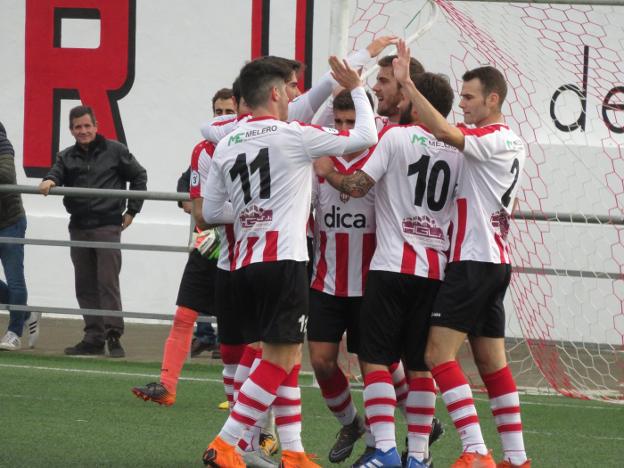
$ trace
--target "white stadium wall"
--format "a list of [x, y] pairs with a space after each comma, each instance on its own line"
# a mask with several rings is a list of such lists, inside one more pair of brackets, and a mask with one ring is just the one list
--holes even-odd
[[[365, 46], [377, 33], [390, 32], [408, 36], [431, 20], [431, 28], [412, 44], [412, 52], [429, 70], [448, 74], [455, 89], [459, 89], [462, 71], [488, 62], [504, 69], [512, 89], [504, 112], [514, 117], [508, 123], [526, 139], [532, 153], [522, 184], [520, 210], [546, 212], [554, 211], [622, 217], [624, 162], [621, 148], [624, 143], [623, 87], [624, 9], [606, 6], [580, 7], [553, 7], [470, 2], [437, 2], [437, 17], [427, 16], [424, 1], [351, 1], [349, 5], [349, 49]], [[325, 71], [329, 46], [330, 0], [217, 1], [114, 0], [2, 0], [0, 64], [0, 116], [17, 151], [19, 183], [34, 185], [40, 179], [24, 175], [24, 139], [37, 138], [40, 128], [25, 126], [27, 69], [45, 84], [48, 78], [42, 68], [25, 63], [27, 22], [37, 23], [37, 18], [27, 18], [27, 5], [48, 4], [68, 8], [98, 8], [99, 4], [135, 5], [133, 78], [118, 101], [118, 113], [129, 149], [148, 170], [150, 190], [173, 191], [180, 173], [187, 167], [191, 150], [199, 140], [199, 124], [211, 116], [210, 98], [216, 90], [230, 84], [243, 63], [252, 56], [252, 23], [260, 24], [252, 7], [269, 6], [268, 53], [292, 57], [296, 56], [296, 10], [314, 3], [311, 61], [312, 82]], [[521, 313], [541, 315], [520, 324], [512, 319], [512, 335], [622, 345], [624, 326], [622, 281], [534, 275], [516, 286], [509, 310], [522, 303]], [[518, 222], [512, 227], [515, 262], [525, 267], [550, 268], [620, 273], [624, 257], [620, 230], [614, 227], [582, 226], [553, 222], [544, 225]], [[124, 252], [122, 283], [124, 310], [171, 313], [185, 259], [181, 253]], [[27, 246], [26, 267], [31, 305], [75, 307], [73, 273], [67, 248]], [[189, 219], [173, 203], [147, 202], [122, 241], [179, 245], [186, 243]], [[46, 197], [24, 196], [29, 221], [28, 238], [67, 239], [67, 216], [58, 197]], [[62, 19], [61, 47], [98, 47], [100, 20]], [[60, 101], [60, 148], [71, 144], [66, 112], [77, 101]], [[39, 164], [52, 156], [49, 151], [28, 157]], [[551, 100], [559, 88], [560, 94], [551, 113]], [[456, 105], [452, 117], [461, 122], [461, 113]], [[89, 70], [90, 61], [79, 64], [81, 70]]]

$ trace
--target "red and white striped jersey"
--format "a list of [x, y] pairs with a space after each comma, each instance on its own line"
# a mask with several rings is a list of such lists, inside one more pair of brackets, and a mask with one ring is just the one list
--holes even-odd
[[[311, 284], [312, 288], [331, 295], [340, 296], [362, 296], [370, 263], [375, 247], [375, 216], [374, 207], [375, 201], [374, 188], [369, 191], [367, 195], [361, 198], [354, 198], [335, 189], [324, 179], [315, 176], [313, 182], [312, 201], [315, 212], [314, 234], [315, 240], [315, 260]], [[368, 151], [348, 162], [342, 157], [332, 158], [337, 171], [344, 174], [351, 174], [362, 167], [368, 155]]]
[[519, 137], [504, 124], [493, 124], [478, 128], [458, 127], [465, 134], [465, 139], [463, 171], [458, 183], [456, 207], [454, 211], [450, 261], [469, 260], [494, 263], [511, 263], [507, 239], [510, 223], [510, 216], [520, 181], [526, 157], [525, 145]]
[[372, 151], [362, 170], [376, 181], [376, 195], [375, 208], [377, 232], [377, 246], [369, 269], [395, 272], [442, 280], [447, 260], [445, 253], [449, 245], [448, 228], [453, 211], [455, 186], [461, 169], [462, 157], [456, 149], [435, 139], [431, 133], [419, 125], [388, 126], [381, 134], [379, 143]]
[[202, 156], [203, 155], [209, 162], [214, 152], [215, 147], [213, 143], [203, 140], [195, 146], [192, 152], [190, 167], [191, 168], [190, 179], [190, 186], [189, 193], [191, 199], [201, 198], [201, 176], [199, 172], [199, 161]]
[[[215, 147], [212, 143], [205, 141], [196, 146], [196, 149], [204, 144], [199, 152], [196, 160], [194, 150], [191, 165], [191, 198], [197, 198], [192, 195], [195, 189], [201, 198], [203, 197], [204, 189], [207, 185], [207, 180], [210, 170]], [[226, 224], [214, 228], [219, 238], [219, 255], [217, 263], [217, 267], [223, 270], [229, 271], [233, 269], [232, 262], [235, 242], [234, 235], [234, 229], [232, 224]], [[194, 185], [193, 179], [195, 173], [197, 174], [196, 185]]]
[[233, 260], [236, 270], [252, 263], [284, 260], [307, 261], [306, 224], [309, 216], [311, 199], [312, 159], [329, 154], [340, 154], [361, 151], [375, 143], [377, 138], [372, 113], [363, 89], [358, 87], [352, 93], [357, 115], [355, 127], [350, 133], [301, 124], [297, 122], [288, 123], [269, 117], [253, 118], [242, 124], [232, 133], [222, 140], [217, 146], [204, 192], [203, 213], [207, 223], [219, 222], [227, 216], [224, 204], [228, 199], [232, 202], [236, 242]]

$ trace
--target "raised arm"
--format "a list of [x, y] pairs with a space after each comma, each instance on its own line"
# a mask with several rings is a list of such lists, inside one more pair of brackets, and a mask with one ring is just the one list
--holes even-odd
[[436, 138], [462, 151], [463, 151], [465, 144], [464, 134], [456, 127], [450, 124], [429, 102], [418, 90], [409, 75], [409, 62], [411, 53], [405, 42], [401, 39], [397, 46], [397, 57], [393, 61], [393, 70], [395, 77], [401, 86], [401, 90], [410, 101], [415, 109], [422, 124], [427, 127]]
[[[288, 121], [296, 120], [306, 123], [310, 123], [314, 116], [321, 106], [331, 95], [334, 88], [337, 84], [332, 76], [331, 71], [327, 71], [306, 93], [289, 103]], [[349, 65], [355, 69], [359, 69], [366, 65], [370, 60], [378, 55], [389, 45], [397, 43], [398, 39], [396, 36], [381, 36], [375, 40], [365, 48], [351, 53], [346, 59]]]

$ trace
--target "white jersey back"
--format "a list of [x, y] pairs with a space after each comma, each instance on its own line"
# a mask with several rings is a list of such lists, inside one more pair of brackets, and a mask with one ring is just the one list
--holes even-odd
[[[313, 206], [315, 210], [314, 234], [315, 240], [315, 260], [312, 277], [311, 287], [327, 294], [338, 296], [362, 296], [368, 270], [375, 247], [375, 218], [374, 207], [375, 201], [374, 188], [369, 191], [367, 195], [361, 198], [354, 198], [340, 192], [323, 179], [315, 176], [313, 182]], [[361, 168], [367, 159], [368, 151], [350, 161], [340, 157], [332, 158], [337, 171], [344, 174], [350, 174]]]
[[404, 273], [434, 279], [443, 279], [447, 258], [445, 252], [449, 248], [448, 229], [454, 207], [454, 192], [461, 167], [461, 155], [456, 149], [437, 140], [423, 127], [417, 125], [387, 126], [380, 135], [380, 140], [362, 170], [376, 181], [376, 201], [375, 206], [377, 233], [377, 246], [369, 269]]
[[295, 122], [288, 123], [277, 120], [272, 117], [260, 117], [241, 122], [235, 131], [221, 140], [215, 152], [209, 177], [211, 193], [222, 194], [217, 198], [221, 199], [226, 195], [231, 200], [235, 216], [234, 229], [236, 241], [232, 260], [235, 270], [253, 263], [283, 260], [304, 261], [308, 259], [306, 241], [306, 224], [310, 210], [312, 169], [311, 158], [326, 154], [342, 154], [348, 137], [340, 135], [331, 129], [309, 126]]
[[504, 124], [493, 124], [484, 127], [476, 128], [458, 127], [465, 134], [465, 139], [463, 172], [458, 184], [456, 209], [454, 214], [450, 257], [450, 261], [469, 260], [494, 263], [510, 263], [509, 247], [507, 241], [510, 217], [526, 158], [525, 146], [518, 136]]

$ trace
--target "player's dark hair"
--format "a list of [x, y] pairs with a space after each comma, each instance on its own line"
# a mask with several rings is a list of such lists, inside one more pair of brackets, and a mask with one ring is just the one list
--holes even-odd
[[232, 96], [236, 102], [236, 106], [240, 105], [241, 97], [240, 78], [238, 76], [233, 83], [232, 86]]
[[[416, 59], [410, 56], [409, 74], [413, 82], [416, 75], [420, 74], [425, 72], [425, 67]], [[392, 67], [392, 63], [395, 58], [397, 58], [397, 55], [386, 55], [380, 59], [377, 63], [380, 67]]]
[[81, 117], [85, 115], [89, 115], [91, 119], [93, 125], [96, 125], [96, 120], [94, 112], [92, 108], [88, 106], [81, 105], [75, 107], [70, 110], [69, 117], [69, 128], [72, 129], [73, 127], [73, 120]]
[[267, 56], [261, 57], [261, 59], [267, 60], [274, 60], [282, 62], [292, 70], [295, 74], [299, 74], [304, 68], [304, 64], [298, 61], [282, 57], [269, 55]]
[[226, 88], [222, 88], [215, 93], [212, 99], [212, 107], [214, 112], [214, 107], [217, 100], [225, 100], [230, 99], [233, 97], [233, 93], [232, 89]]
[[[341, 92], [334, 97], [333, 104], [333, 111], [340, 110], [338, 111], [351, 110], [355, 110], [355, 106], [350, 91], [346, 90], [342, 90]], [[372, 96], [369, 91], [366, 91], [366, 94], [370, 104], [371, 104], [371, 108], [374, 108], [374, 102]]]
[[499, 109], [502, 105], [507, 95], [507, 85], [503, 74], [497, 69], [491, 66], [483, 66], [466, 72], [462, 77], [463, 82], [469, 81], [477, 78], [481, 82], [484, 97], [488, 97], [491, 93], [495, 93], [499, 95]]
[[452, 108], [454, 98], [454, 94], [448, 79], [445, 75], [425, 72], [415, 77], [414, 83], [416, 87], [425, 98], [430, 102], [433, 107], [445, 117], [449, 114]]
[[239, 77], [242, 97], [250, 108], [255, 108], [266, 103], [268, 99], [270, 90], [275, 86], [282, 85], [287, 82], [292, 74], [292, 70], [284, 61], [261, 58], [252, 61], [245, 65], [241, 70]]

